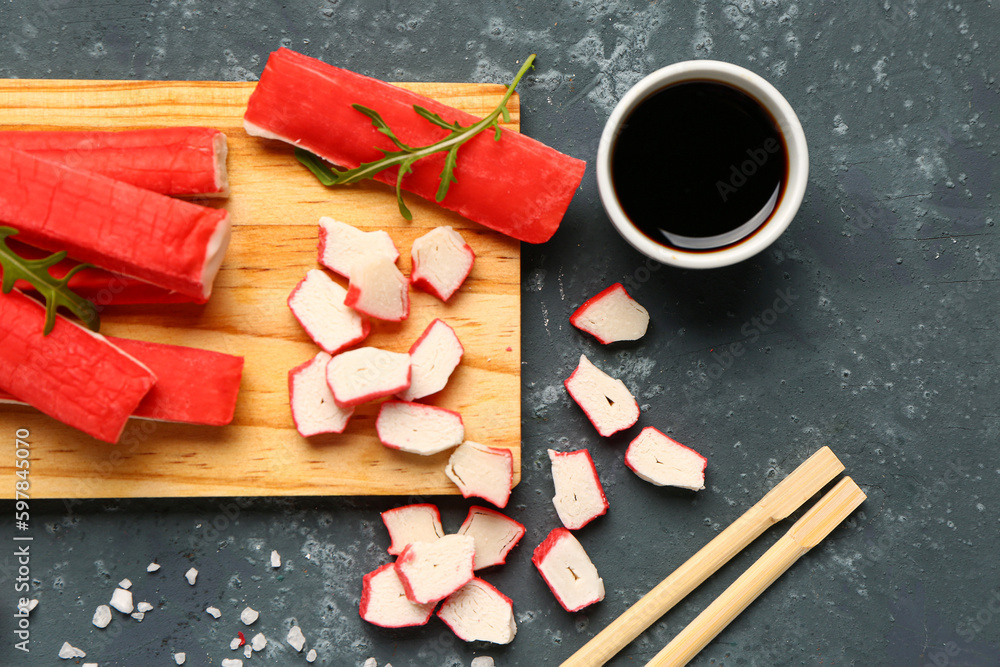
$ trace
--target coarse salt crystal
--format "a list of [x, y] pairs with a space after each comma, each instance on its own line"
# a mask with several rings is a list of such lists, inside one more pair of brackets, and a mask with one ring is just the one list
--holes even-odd
[[241, 612], [240, 617], [241, 621], [247, 626], [251, 625], [258, 620], [259, 616], [259, 612], [253, 609], [248, 606]]
[[177, 665], [183, 665], [186, 660], [186, 652], [179, 652], [174, 654], [174, 660]]
[[489, 656], [480, 656], [473, 659], [470, 664], [470, 667], [494, 667], [495, 663], [493, 658]]
[[301, 652], [305, 644], [306, 639], [300, 627], [296, 625], [291, 628], [288, 633], [285, 641], [297, 650], [296, 651]]
[[86, 653], [78, 648], [71, 646], [68, 642], [64, 642], [58, 654], [61, 659], [69, 659], [79, 657], [85, 657]]
[[128, 590], [131, 587], [132, 583], [129, 578], [125, 578], [118, 584], [120, 588]]
[[32, 599], [28, 601], [27, 611], [30, 612], [38, 605], [39, 601], [38, 599]]
[[143, 601], [138, 603], [137, 607], [137, 611], [144, 613], [153, 610], [154, 606], [147, 602]]
[[82, 667], [99, 667], [99, 664], [97, 663], [83, 663]]
[[134, 612], [133, 597], [131, 592], [121, 588], [116, 588], [110, 602], [110, 606], [123, 613], [129, 614]]
[[280, 555], [276, 550], [272, 550], [270, 557], [270, 563], [272, 568], [279, 568], [281, 565], [281, 559]]
[[191, 586], [195, 585], [198, 574], [198, 570], [192, 567], [184, 575], [186, 579]]
[[316, 649], [310, 649], [306, 656], [306, 662], [310, 663], [314, 662], [317, 658], [317, 653]]
[[214, 618], [218, 619], [221, 615], [221, 611], [217, 608], [213, 606], [208, 606], [205, 611]]
[[221, 662], [221, 667], [243, 667], [243, 660], [239, 659], [223, 659]]
[[231, 640], [230, 645], [231, 650], [236, 650], [241, 644], [241, 640], [237, 637], [236, 637]]
[[370, 657], [365, 662], [363, 667], [378, 667], [378, 665], [377, 661], [374, 657]]
[[143, 620], [145, 613], [143, 612], [135, 612], [131, 614], [131, 617], [140, 622]]
[[260, 651], [264, 649], [267, 644], [267, 639], [263, 633], [257, 633], [252, 639], [250, 644], [253, 651]]
[[111, 611], [109, 605], [99, 605], [95, 610], [92, 621], [93, 625], [100, 628], [106, 628], [112, 619]]
[[[157, 563], [153, 562], [147, 566], [146, 571], [149, 573], [151, 573], [159, 570], [161, 566]], [[180, 653], [176, 655], [184, 656], [184, 653]]]
[[244, 656], [249, 659], [252, 655], [253, 651], [252, 647], [249, 643], [244, 646]]

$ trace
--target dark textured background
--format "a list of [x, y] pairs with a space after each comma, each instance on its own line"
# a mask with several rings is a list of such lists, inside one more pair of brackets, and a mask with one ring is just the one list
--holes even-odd
[[[437, 620], [424, 628], [391, 632], [364, 624], [356, 615], [361, 575], [387, 560], [379, 512], [412, 498], [33, 502], [32, 595], [41, 601], [32, 615], [30, 660], [12, 650], [12, 548], [0, 547], [0, 664], [56, 665], [58, 647], [67, 639], [101, 665], [169, 665], [172, 651], [187, 651], [189, 665], [220, 664], [246, 604], [262, 612], [256, 626], [272, 643], [246, 664], [305, 665], [282, 640], [295, 618], [325, 665], [356, 665], [370, 655], [396, 666], [468, 664], [475, 655], [492, 654], [500, 665], [558, 664], [742, 512], [819, 445], [830, 445], [869, 494], [869, 501], [821, 547], [800, 561], [697, 658], [698, 665], [1000, 665], [1000, 487], [998, 380], [998, 157], [998, 10], [988, 2], [785, 2], [687, 3], [571, 0], [557, 3], [352, 1], [71, 3], [0, 1], [0, 77], [254, 79], [271, 51], [281, 44], [373, 76], [393, 80], [507, 82], [525, 54], [538, 52], [538, 68], [522, 85], [522, 131], [592, 163], [601, 128], [614, 104], [632, 83], [661, 65], [692, 58], [718, 58], [750, 68], [776, 84], [800, 115], [812, 151], [810, 187], [793, 227], [770, 250], [735, 267], [702, 273], [650, 267], [611, 230], [599, 202], [592, 168], [553, 241], [523, 250], [523, 481], [512, 496], [511, 511], [529, 530], [507, 565], [485, 576], [514, 599], [520, 632], [511, 646], [463, 645]], [[579, 533], [607, 585], [607, 600], [577, 615], [560, 609], [530, 563], [530, 551], [557, 522], [545, 449], [590, 447], [603, 479], [612, 510]], [[707, 489], [697, 494], [660, 489], [638, 480], [622, 463], [623, 448], [637, 429], [602, 442], [560, 385], [582, 352], [629, 384], [643, 408], [640, 426], [655, 425], [709, 457]], [[613, 281], [624, 281], [652, 315], [651, 332], [637, 344], [602, 348], [566, 323], [581, 302]], [[622, 653], [613, 664], [642, 664], [784, 532], [772, 530]], [[140, 623], [118, 617], [103, 632], [90, 624], [91, 615], [126, 575], [137, 597], [158, 606]], [[469, 503], [442, 498], [446, 529], [456, 530]], [[717, 352], [729, 342], [743, 342], [746, 353], [726, 359]], [[279, 573], [265, 564], [272, 548], [285, 558]], [[193, 564], [202, 574], [189, 588], [181, 574]], [[12, 509], [1, 516], [2, 536], [12, 534]], [[792, 304], [783, 314], [771, 310], [781, 294]], [[201, 610], [210, 603], [223, 609], [217, 622]], [[144, 566], [155, 558], [164, 567], [148, 576]]]

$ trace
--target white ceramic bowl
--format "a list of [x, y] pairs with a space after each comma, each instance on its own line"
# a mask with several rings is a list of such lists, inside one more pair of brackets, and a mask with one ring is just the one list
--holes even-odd
[[[775, 87], [753, 72], [729, 63], [707, 60], [679, 62], [662, 68], [648, 75], [631, 88], [614, 109], [602, 132], [597, 155], [597, 176], [600, 196], [605, 209], [613, 224], [626, 241], [643, 254], [662, 263], [687, 268], [712, 268], [730, 265], [753, 256], [773, 243], [790, 224], [803, 199], [809, 172], [807, 143], [801, 125], [793, 109]], [[622, 124], [636, 106], [652, 94], [670, 85], [693, 80], [709, 80], [726, 84], [743, 91], [762, 104], [776, 121], [787, 148], [788, 174], [786, 185], [776, 209], [757, 232], [722, 248], [692, 251], [657, 243], [636, 228], [622, 209], [614, 190], [611, 174], [611, 152]]]

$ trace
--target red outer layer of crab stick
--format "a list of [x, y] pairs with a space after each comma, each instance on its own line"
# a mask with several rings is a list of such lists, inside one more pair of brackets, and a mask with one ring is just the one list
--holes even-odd
[[123, 182], [37, 158], [27, 153], [0, 146], [0, 222], [19, 229], [18, 240], [51, 251], [65, 250], [74, 259], [133, 277], [200, 299], [207, 298], [227, 247], [231, 229], [226, 211], [204, 207], [141, 189]]
[[[99, 306], [137, 304], [200, 303], [205, 300], [162, 288], [149, 283], [94, 267], [89, 267], [76, 273], [70, 278], [69, 286], [74, 292]], [[16, 241], [16, 237], [9, 237], [7, 241], [10, 248], [24, 258], [33, 259], [45, 257], [52, 253]], [[80, 262], [66, 258], [49, 269], [50, 274], [56, 278], [61, 278]], [[34, 287], [25, 280], [17, 280], [14, 286], [26, 292], [35, 292]]]
[[45, 314], [43, 305], [15, 290], [0, 297], [0, 388], [50, 416], [101, 440], [113, 443], [117, 441], [129, 417], [156, 382], [156, 377], [150, 369], [105, 339], [60, 316], [49, 336], [43, 334]]
[[[226, 425], [232, 421], [241, 381], [244, 361], [242, 357], [195, 348], [106, 336], [106, 340], [126, 354], [136, 359], [156, 376], [157, 382], [131, 413], [133, 417], [161, 421], [216, 426]], [[8, 403], [21, 402], [10, 394], [0, 391], [0, 402]]]
[[51, 161], [96, 173], [165, 195], [182, 196], [225, 197], [230, 194], [226, 168], [227, 138], [221, 131], [205, 127], [173, 127], [124, 131], [0, 131], [0, 146], [21, 150]]
[[[349, 168], [384, 157], [380, 149], [396, 149], [387, 136], [374, 129], [369, 118], [351, 107], [358, 103], [379, 113], [401, 141], [414, 147], [432, 144], [447, 135], [447, 131], [426, 121], [414, 112], [413, 105], [420, 105], [449, 121], [468, 126], [478, 120], [474, 116], [389, 84], [330, 65], [283, 48], [272, 53], [249, 103], [243, 126], [252, 135], [282, 140], [304, 148], [341, 167]], [[546, 242], [556, 230], [584, 174], [585, 162], [561, 153], [525, 135], [505, 130], [498, 142], [489, 128], [463, 145], [458, 152], [455, 179], [441, 205], [487, 227], [528, 243]], [[405, 190], [433, 201], [446, 155], [439, 154], [417, 161], [402, 183]], [[395, 168], [376, 175], [377, 180], [394, 185], [397, 179]]]

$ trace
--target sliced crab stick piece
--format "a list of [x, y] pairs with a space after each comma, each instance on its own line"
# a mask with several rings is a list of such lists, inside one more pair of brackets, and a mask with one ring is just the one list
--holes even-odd
[[625, 455], [625, 464], [642, 479], [658, 486], [672, 486], [697, 491], [704, 489], [705, 470], [707, 465], [707, 459], [697, 452], [677, 442], [654, 427], [645, 427], [630, 444]]
[[472, 506], [457, 534], [471, 535], [475, 541], [475, 552], [474, 569], [477, 570], [505, 563], [507, 554], [515, 547], [525, 533], [525, 526], [501, 513], [484, 507]]
[[491, 447], [467, 440], [452, 453], [445, 469], [445, 475], [457, 485], [464, 498], [477, 497], [484, 499], [500, 508], [504, 508], [509, 500], [513, 482], [513, 455], [509, 449]]
[[449, 226], [437, 228], [414, 240], [411, 250], [412, 269], [410, 279], [414, 287], [431, 294], [446, 303], [463, 283], [471, 271], [475, 260], [475, 253], [459, 233]]
[[475, 578], [460, 589], [446, 598], [436, 615], [464, 642], [487, 641], [498, 644], [508, 644], [513, 640], [516, 633], [516, 624], [513, 612], [511, 599], [487, 582], [479, 578]]
[[387, 321], [400, 322], [408, 317], [410, 308], [407, 280], [391, 260], [386, 257], [375, 256], [363, 259], [353, 265], [350, 281], [344, 304], [365, 315]]
[[[106, 340], [147, 367], [157, 377], [157, 382], [132, 412], [131, 417], [160, 421], [215, 426], [226, 425], [232, 421], [240, 387], [244, 362], [242, 357], [202, 349], [106, 336]], [[12, 395], [0, 391], [0, 402], [19, 403]]]
[[[389, 138], [374, 128], [370, 119], [351, 106], [358, 103], [379, 113], [400, 140], [411, 146], [427, 146], [447, 136], [447, 131], [417, 115], [412, 106], [422, 106], [446, 120], [468, 126], [479, 120], [473, 116], [418, 94], [322, 62], [283, 48], [272, 53], [248, 104], [243, 125], [250, 135], [280, 140], [299, 146], [341, 167], [350, 168], [384, 157], [382, 150], [395, 150]], [[504, 130], [498, 142], [488, 129], [462, 145], [454, 172], [455, 179], [441, 205], [487, 227], [528, 243], [546, 242], [556, 231], [584, 173], [585, 162], [568, 156], [522, 134]], [[402, 188], [431, 201], [435, 198], [446, 155], [442, 153], [417, 161], [402, 182]], [[394, 168], [376, 175], [376, 180], [394, 185], [398, 174]]]
[[347, 351], [333, 357], [327, 365], [327, 382], [338, 406], [348, 408], [402, 391], [410, 385], [410, 356], [405, 353], [396, 353], [373, 347], [364, 347]]
[[636, 340], [645, 335], [649, 322], [649, 312], [631, 297], [620, 283], [616, 283], [589, 299], [570, 316], [570, 323], [577, 328], [590, 334], [603, 344], [609, 344], [614, 342]]
[[607, 374], [592, 363], [585, 355], [581, 355], [578, 366], [564, 384], [568, 392], [602, 436], [607, 437], [617, 432], [633, 426], [639, 418], [639, 407], [631, 393], [622, 381]]
[[311, 269], [290, 293], [287, 303], [293, 314], [310, 338], [327, 353], [334, 354], [365, 339], [370, 331], [369, 321], [343, 303], [348, 291], [332, 280], [323, 270]]
[[362, 595], [359, 607], [360, 616], [368, 622], [382, 627], [395, 628], [425, 625], [433, 614], [435, 603], [417, 604], [407, 599], [404, 588], [393, 563], [388, 563], [363, 577]]
[[420, 455], [432, 455], [456, 447], [461, 444], [464, 438], [464, 425], [460, 414], [444, 408], [412, 402], [396, 401], [385, 401], [380, 408], [376, 423], [376, 429], [379, 439], [386, 447]]
[[581, 544], [568, 529], [560, 527], [552, 530], [544, 541], [533, 552], [532, 561], [562, 607], [569, 612], [574, 612], [604, 599], [605, 591], [603, 581], [593, 563]]
[[348, 224], [324, 216], [319, 219], [319, 263], [346, 278], [351, 279], [351, 268], [355, 263], [375, 257], [383, 257], [394, 263], [399, 258], [399, 254], [389, 234], [383, 230], [365, 232]]
[[65, 250], [74, 259], [147, 281], [165, 288], [203, 299], [208, 297], [227, 248], [231, 231], [227, 212], [182, 201], [101, 176], [37, 158], [27, 153], [0, 146], [0, 221], [19, 229], [18, 240], [51, 251]]
[[43, 305], [14, 289], [9, 294], [0, 294], [0, 389], [56, 419], [101, 440], [113, 443], [117, 441], [129, 417], [157, 381], [151, 370], [101, 336], [85, 329], [59, 315], [49, 336], [43, 334], [45, 311]]
[[226, 166], [227, 138], [221, 131], [207, 127], [172, 127], [122, 131], [0, 131], [0, 146], [21, 150], [41, 158], [79, 169], [89, 171], [145, 189], [171, 196], [227, 197], [230, 191]]
[[439, 509], [435, 505], [427, 503], [422, 503], [398, 507], [380, 513], [390, 537], [391, 543], [387, 551], [391, 555], [400, 555], [409, 544], [417, 541], [426, 542], [432, 542], [444, 535]]
[[411, 382], [409, 387], [398, 395], [402, 400], [411, 401], [437, 393], [445, 387], [451, 375], [460, 362], [464, 353], [464, 349], [455, 332], [448, 324], [436, 318], [425, 330], [409, 350], [411, 358]]
[[609, 506], [591, 456], [588, 450], [584, 449], [568, 452], [558, 452], [549, 448], [548, 453], [550, 459], [555, 492], [553, 504], [563, 525], [570, 530], [580, 529], [594, 519], [606, 513]]
[[443, 599], [463, 586], [474, 578], [473, 570], [475, 542], [472, 536], [451, 534], [443, 536], [432, 542], [414, 542], [406, 547], [395, 563], [396, 570], [402, 582], [408, 599], [418, 604], [426, 604]]
[[330, 433], [342, 433], [354, 411], [352, 407], [345, 409], [337, 406], [326, 380], [326, 367], [332, 357], [325, 352], [321, 351], [310, 360], [289, 371], [289, 391], [291, 412], [297, 431], [304, 437]]

